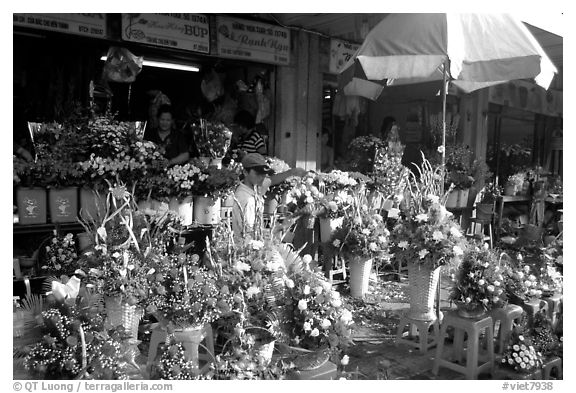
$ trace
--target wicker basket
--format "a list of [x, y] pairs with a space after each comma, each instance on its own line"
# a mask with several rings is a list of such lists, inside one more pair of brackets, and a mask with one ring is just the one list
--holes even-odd
[[408, 315], [412, 319], [429, 321], [435, 319], [434, 304], [440, 273], [440, 267], [434, 269], [414, 263], [408, 263], [408, 274], [410, 302], [410, 309]]
[[359, 298], [363, 298], [368, 292], [369, 277], [371, 272], [372, 263], [372, 259], [357, 258], [350, 262], [350, 290], [353, 297]]
[[122, 297], [116, 296], [118, 297], [105, 297], [105, 305], [107, 316], [107, 320], [108, 324], [114, 327], [123, 326], [127, 334], [133, 339], [137, 339], [139, 322], [143, 315], [143, 309], [135, 305], [130, 305], [123, 300]]

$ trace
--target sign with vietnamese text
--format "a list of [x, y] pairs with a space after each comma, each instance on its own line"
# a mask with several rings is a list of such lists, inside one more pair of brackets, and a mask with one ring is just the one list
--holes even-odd
[[94, 37], [106, 38], [106, 14], [102, 13], [88, 13], [84, 14], [76, 13], [61, 14], [55, 13], [37, 14], [13, 13], [13, 22], [14, 26], [21, 26], [54, 31]]
[[330, 44], [330, 55], [329, 72], [333, 74], [337, 74], [341, 72], [344, 66], [356, 52], [360, 45], [336, 39], [331, 39]]
[[209, 30], [209, 26], [208, 17], [204, 15], [187, 13], [145, 14], [128, 13], [122, 15], [122, 40], [136, 42], [159, 46], [205, 53], [210, 53]]
[[285, 28], [252, 21], [222, 17], [217, 17], [217, 39], [218, 55], [223, 57], [255, 61], [281, 65], [288, 65], [290, 61], [290, 31]]

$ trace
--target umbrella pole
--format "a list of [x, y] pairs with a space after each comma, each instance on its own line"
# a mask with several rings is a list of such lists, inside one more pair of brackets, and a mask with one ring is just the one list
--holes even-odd
[[441, 190], [441, 195], [445, 194], [444, 193], [445, 167], [446, 141], [446, 111], [447, 89], [447, 74], [448, 60], [446, 60], [443, 66], [443, 74], [442, 97], [442, 154], [441, 163], [442, 167]]

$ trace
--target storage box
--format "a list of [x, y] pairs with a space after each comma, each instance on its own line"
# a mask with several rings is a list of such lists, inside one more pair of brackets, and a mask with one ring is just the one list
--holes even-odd
[[77, 222], [78, 202], [78, 191], [77, 187], [68, 187], [66, 188], [61, 188], [57, 189], [55, 188], [49, 189], [48, 195], [50, 210], [50, 219], [52, 223], [72, 222]]

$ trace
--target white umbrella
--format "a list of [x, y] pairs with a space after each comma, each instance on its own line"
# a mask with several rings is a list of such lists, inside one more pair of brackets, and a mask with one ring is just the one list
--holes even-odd
[[[447, 82], [451, 79], [455, 85], [467, 92], [516, 79], [534, 78], [537, 84], [547, 89], [557, 70], [536, 40], [520, 20], [506, 14], [390, 14], [370, 31], [363, 43], [341, 72], [341, 81], [346, 95], [359, 95], [375, 100], [380, 94], [386, 85], [398, 85], [436, 80], [444, 80], [442, 91], [443, 101], [443, 147], [445, 143], [445, 122]], [[446, 158], [442, 153], [442, 164]]]

